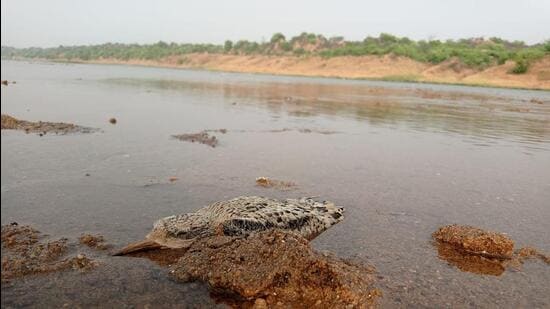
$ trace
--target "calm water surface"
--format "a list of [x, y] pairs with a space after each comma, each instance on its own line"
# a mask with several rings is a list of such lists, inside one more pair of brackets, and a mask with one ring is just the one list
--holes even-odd
[[[260, 195], [278, 198], [318, 196], [346, 207], [346, 219], [313, 241], [314, 248], [374, 264], [380, 276], [379, 288], [383, 291], [382, 307], [465, 307], [550, 308], [550, 267], [538, 261], [527, 262], [521, 271], [507, 271], [499, 276], [485, 276], [461, 271], [439, 259], [430, 236], [439, 226], [452, 223], [467, 224], [508, 233], [518, 246], [531, 245], [550, 253], [550, 92], [414, 84], [285, 77], [116, 66], [14, 62], [2, 61], [1, 78], [18, 81], [1, 89], [1, 111], [24, 120], [63, 121], [102, 129], [91, 135], [42, 136], [2, 130], [1, 185], [2, 225], [14, 221], [32, 226], [54, 237], [76, 238], [83, 232], [103, 234], [110, 244], [121, 246], [145, 236], [155, 219], [177, 213], [189, 212], [216, 201], [243, 195]], [[102, 265], [87, 274], [72, 272], [24, 278], [2, 288], [2, 307], [104, 306], [109, 307], [208, 307], [217, 306], [203, 284], [179, 284], [168, 279], [166, 270], [145, 259], [96, 256]], [[170, 139], [170, 135], [225, 128], [228, 134], [216, 134], [221, 144], [216, 148]], [[260, 175], [298, 183], [297, 190], [279, 191], [255, 187], [254, 179]], [[109, 117], [117, 117], [117, 125], [108, 124]], [[302, 133], [299, 129], [312, 129], [313, 133]], [[169, 177], [176, 177], [180, 180], [170, 184]]]

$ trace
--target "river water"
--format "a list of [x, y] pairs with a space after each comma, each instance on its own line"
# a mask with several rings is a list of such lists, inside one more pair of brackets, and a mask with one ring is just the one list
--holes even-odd
[[[1, 130], [1, 224], [15, 221], [32, 226], [51, 236], [74, 239], [83, 233], [101, 234], [116, 247], [142, 239], [156, 219], [173, 214], [190, 212], [215, 201], [243, 195], [257, 195], [279, 198], [315, 196], [346, 208], [345, 220], [311, 242], [315, 249], [330, 251], [341, 257], [368, 262], [376, 267], [383, 296], [381, 307], [432, 307], [550, 308], [550, 267], [539, 261], [528, 262], [518, 271], [506, 271], [498, 276], [465, 272], [439, 258], [430, 236], [441, 225], [459, 223], [507, 233], [519, 247], [529, 245], [550, 253], [550, 92], [420, 84], [291, 77], [107, 65], [37, 63], [2, 61], [1, 78], [18, 82], [1, 88], [1, 112], [24, 120], [69, 122], [102, 130], [93, 134], [39, 135]], [[67, 272], [26, 277], [2, 288], [2, 307], [91, 307], [224, 307], [209, 296], [208, 289], [200, 283], [180, 284], [168, 279], [166, 270], [146, 259], [97, 256], [101, 266], [87, 273]], [[215, 133], [220, 143], [216, 148], [172, 139], [171, 135], [209, 130], [227, 129], [227, 134]], [[254, 185], [259, 175], [297, 183], [295, 190], [266, 189]], [[119, 120], [115, 126], [107, 122], [112, 116]]]

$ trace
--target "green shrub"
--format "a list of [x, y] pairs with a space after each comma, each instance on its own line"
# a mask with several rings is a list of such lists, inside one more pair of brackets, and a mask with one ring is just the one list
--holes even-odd
[[301, 56], [299, 55], [304, 55], [306, 52], [303, 48], [299, 48], [295, 50], [292, 52], [296, 55]]
[[291, 43], [287, 42], [282, 42], [280, 46], [282, 50], [287, 52], [292, 50], [292, 48], [293, 48]]
[[[179, 44], [160, 41], [156, 43], [143, 45], [111, 43], [87, 46], [60, 46], [53, 48], [24, 48], [20, 49], [2, 46], [2, 58], [21, 57], [26, 58], [71, 59], [92, 60], [102, 58], [110, 58], [126, 60], [133, 59], [160, 59], [170, 56], [180, 56], [191, 53], [228, 53], [232, 52], [244, 54], [264, 54], [274, 52], [272, 44], [277, 44], [283, 52], [291, 52], [295, 55], [313, 54], [327, 57], [377, 55], [392, 54], [410, 58], [422, 62], [439, 63], [455, 57], [468, 66], [480, 68], [498, 64], [502, 64], [509, 60], [516, 60], [516, 65], [511, 72], [519, 74], [526, 70], [530, 63], [550, 54], [550, 41], [530, 46], [520, 41], [511, 42], [498, 38], [492, 38], [488, 40], [468, 39], [441, 41], [437, 40], [425, 41], [427, 40], [414, 41], [404, 37], [400, 38], [390, 34], [383, 33], [376, 37], [368, 37], [361, 41], [346, 41], [341, 37], [335, 37], [328, 40], [323, 36], [312, 33], [304, 32], [288, 41], [282, 33], [275, 33], [267, 43], [260, 43], [243, 40], [234, 43], [228, 40], [223, 44]], [[321, 43], [322, 50], [308, 52], [302, 48], [293, 49], [295, 47]]]
[[281, 41], [285, 41], [286, 40], [285, 36], [281, 33], [274, 33], [270, 41], [273, 44], [277, 43]]
[[515, 65], [511, 70], [510, 72], [514, 74], [523, 74], [527, 72], [529, 65], [529, 63], [524, 59], [518, 59], [520, 60], [516, 60], [516, 64]]
[[230, 40], [226, 40], [224, 44], [224, 51], [226, 52], [230, 52], [232, 50], [233, 46], [233, 42]]

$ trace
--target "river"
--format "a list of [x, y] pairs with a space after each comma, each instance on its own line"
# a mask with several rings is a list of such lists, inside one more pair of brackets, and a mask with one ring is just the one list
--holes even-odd
[[[28, 224], [53, 237], [76, 238], [83, 233], [103, 234], [108, 242], [118, 247], [143, 238], [157, 218], [192, 211], [215, 201], [249, 194], [278, 198], [316, 196], [346, 208], [345, 219], [312, 241], [313, 248], [374, 265], [378, 273], [382, 308], [407, 307], [434, 307], [541, 308], [550, 306], [550, 267], [539, 261], [527, 262], [520, 271], [507, 271], [499, 276], [466, 273], [440, 259], [430, 236], [440, 226], [453, 223], [466, 224], [509, 234], [518, 247], [530, 245], [550, 253], [550, 92], [442, 85], [274, 76], [128, 66], [2, 61], [1, 78], [18, 82], [1, 88], [1, 112], [24, 120], [69, 122], [101, 130], [92, 134], [40, 135], [1, 130], [1, 224], [13, 222]], [[88, 273], [68, 272], [26, 277], [2, 288], [2, 307], [104, 306], [109, 307], [201, 307], [224, 306], [211, 298], [204, 284], [182, 284], [169, 280], [166, 269], [142, 258], [96, 256], [101, 265]], [[227, 133], [214, 133], [220, 142], [216, 148], [172, 139], [170, 135], [226, 128]], [[293, 190], [265, 189], [254, 184], [259, 175], [297, 183]], [[116, 125], [108, 123], [111, 116], [117, 119]]]

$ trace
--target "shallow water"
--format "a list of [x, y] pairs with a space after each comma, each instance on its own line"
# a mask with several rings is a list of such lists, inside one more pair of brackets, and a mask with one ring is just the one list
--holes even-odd
[[[382, 307], [550, 307], [550, 267], [538, 261], [527, 262], [521, 271], [506, 271], [499, 276], [463, 272], [439, 259], [430, 234], [440, 226], [452, 223], [467, 224], [510, 234], [518, 246], [531, 245], [550, 253], [550, 92], [382, 82], [286, 77], [102, 65], [61, 64], [2, 61], [1, 78], [18, 82], [1, 88], [2, 113], [30, 121], [62, 121], [102, 129], [99, 133], [75, 135], [38, 135], [2, 130], [1, 197], [2, 225], [14, 221], [32, 226], [54, 237], [76, 238], [83, 232], [99, 233], [117, 247], [142, 238], [157, 218], [177, 213], [190, 212], [212, 202], [242, 195], [260, 195], [278, 198], [312, 196], [330, 200], [346, 208], [346, 219], [313, 241], [314, 248], [333, 252], [342, 257], [366, 261], [375, 266], [381, 278], [379, 286], [383, 292]], [[103, 265], [85, 275], [71, 272], [24, 278], [2, 288], [2, 307], [56, 307], [68, 305], [124, 307], [174, 307], [185, 303], [191, 307], [210, 307], [215, 304], [202, 284], [179, 284], [168, 279], [165, 270], [145, 259], [96, 256]], [[170, 135], [225, 128], [227, 134], [213, 133], [220, 140], [217, 148], [172, 139]], [[255, 179], [261, 175], [298, 184], [295, 190], [280, 191], [255, 186]], [[115, 126], [107, 121], [113, 116], [118, 120]]]

